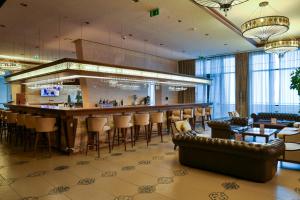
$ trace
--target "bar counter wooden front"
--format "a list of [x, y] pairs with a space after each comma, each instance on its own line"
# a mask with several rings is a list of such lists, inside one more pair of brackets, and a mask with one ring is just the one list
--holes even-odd
[[44, 116], [51, 116], [57, 118], [58, 134], [56, 141], [56, 146], [61, 150], [68, 153], [78, 152], [83, 145], [77, 142], [82, 140], [83, 135], [86, 135], [85, 125], [85, 121], [87, 117], [95, 115], [103, 115], [131, 113], [142, 112], [167, 111], [168, 114], [170, 110], [181, 109], [186, 109], [200, 107], [207, 107], [209, 104], [183, 104], [161, 105], [147, 106], [149, 105], [124, 106], [105, 108], [93, 107], [95, 108], [74, 108], [62, 107], [47, 105], [25, 105], [5, 104], [6, 107], [16, 112], [23, 113], [27, 113]]

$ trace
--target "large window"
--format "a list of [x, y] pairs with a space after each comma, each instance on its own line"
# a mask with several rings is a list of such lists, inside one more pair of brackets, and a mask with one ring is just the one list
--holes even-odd
[[198, 86], [196, 90], [196, 101], [202, 103], [207, 102], [213, 103], [213, 118], [220, 118], [227, 117], [229, 111], [235, 111], [235, 56], [223, 56], [221, 57], [216, 57], [204, 60], [197, 61], [196, 68], [196, 76], [203, 76], [212, 79], [212, 83], [209, 87], [202, 85]]
[[8, 86], [5, 82], [5, 80], [3, 76], [0, 76], [0, 108], [1, 108], [5, 107], [3, 105], [3, 103], [7, 103], [9, 99], [10, 93], [10, 87], [8, 87]]
[[249, 93], [250, 91], [249, 100], [249, 107], [250, 113], [267, 112], [297, 113], [299, 110], [299, 98], [296, 91], [290, 89], [290, 76], [293, 71], [298, 67], [300, 67], [300, 51], [287, 52], [284, 56], [279, 56], [275, 54], [269, 54], [262, 52], [255, 52], [249, 54]]

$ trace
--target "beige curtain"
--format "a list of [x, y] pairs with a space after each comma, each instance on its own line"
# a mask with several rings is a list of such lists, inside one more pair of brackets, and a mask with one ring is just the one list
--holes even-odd
[[249, 69], [248, 60], [248, 53], [240, 53], [235, 55], [236, 63], [236, 70], [235, 68], [236, 76], [236, 110], [240, 115], [244, 117], [248, 116], [248, 67]]
[[[188, 75], [193, 76], [195, 76], [196, 64], [196, 60], [185, 60], [183, 61], [179, 61], [178, 64], [179, 68], [178, 68], [179, 73]], [[195, 103], [195, 89], [196, 88], [192, 87], [184, 91], [180, 91], [178, 94], [178, 103]]]

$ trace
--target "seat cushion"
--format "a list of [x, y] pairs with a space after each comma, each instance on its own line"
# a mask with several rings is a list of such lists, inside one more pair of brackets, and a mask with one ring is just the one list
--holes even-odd
[[300, 150], [300, 144], [296, 143], [285, 143], [285, 150], [288, 151], [295, 151]]
[[187, 121], [189, 120], [184, 120], [182, 124], [182, 128], [183, 132], [187, 132], [192, 130], [192, 129], [189, 122]]
[[175, 126], [178, 132], [181, 133], [183, 132], [183, 125], [184, 121], [176, 121], [175, 124]]

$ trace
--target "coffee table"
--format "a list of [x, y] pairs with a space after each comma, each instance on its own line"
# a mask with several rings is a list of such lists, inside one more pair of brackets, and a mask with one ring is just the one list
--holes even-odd
[[245, 140], [245, 136], [253, 136], [253, 140], [256, 141], [256, 137], [258, 136], [259, 137], [265, 137], [265, 140], [267, 144], [269, 141], [269, 137], [273, 135], [276, 137], [277, 137], [278, 129], [273, 129], [265, 128], [263, 133], [260, 132], [260, 128], [250, 128], [245, 131], [240, 134], [242, 134], [243, 140]]

